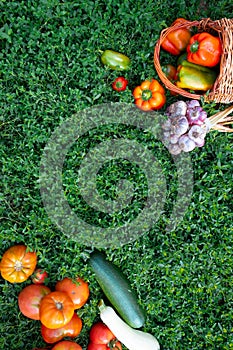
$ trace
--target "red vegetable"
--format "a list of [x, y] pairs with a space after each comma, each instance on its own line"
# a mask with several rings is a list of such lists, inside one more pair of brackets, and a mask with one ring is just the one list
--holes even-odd
[[71, 278], [66, 277], [62, 280], [57, 282], [55, 286], [55, 290], [67, 293], [72, 300], [74, 304], [75, 309], [79, 309], [80, 308], [87, 302], [89, 295], [89, 288], [88, 283], [83, 280], [82, 278], [78, 277], [76, 279], [72, 280]]
[[82, 347], [78, 344], [74, 342], [70, 341], [69, 341], [65, 340], [67, 341], [62, 341], [57, 343], [51, 350], [82, 350]]
[[97, 344], [107, 344], [116, 337], [114, 335], [107, 326], [102, 322], [98, 322], [94, 324], [91, 329], [90, 332], [89, 336], [91, 341]]
[[80, 317], [75, 313], [74, 314], [70, 322], [69, 322], [64, 326], [57, 329], [52, 329], [48, 328], [42, 324], [41, 327], [41, 333], [43, 338], [46, 343], [54, 343], [59, 341], [65, 337], [69, 337], [73, 338], [77, 337], [80, 333], [82, 328], [82, 321]]
[[176, 80], [177, 76], [177, 71], [176, 67], [170, 64], [166, 64], [161, 67], [163, 72], [170, 81], [172, 81]]
[[111, 350], [109, 349], [121, 350], [122, 348], [121, 343], [117, 340], [115, 336], [110, 330], [102, 321], [95, 323], [92, 327], [90, 331], [89, 338], [90, 336], [90, 341], [88, 345], [87, 350]]
[[44, 270], [40, 269], [36, 269], [32, 276], [32, 282], [35, 284], [42, 284], [44, 283], [46, 278], [48, 277], [48, 273]]
[[105, 344], [98, 344], [91, 342], [88, 344], [87, 350], [122, 350], [122, 347], [120, 342], [118, 341], [114, 342], [112, 342], [109, 346]]
[[189, 62], [208, 67], [213, 67], [217, 65], [220, 61], [221, 56], [222, 52], [222, 45], [220, 39], [206, 32], [204, 32], [193, 35], [190, 40], [187, 49], [187, 59]]
[[128, 84], [128, 80], [123, 77], [120, 77], [116, 78], [112, 84], [112, 88], [116, 91], [124, 91], [126, 88]]
[[18, 298], [18, 302], [19, 308], [23, 315], [27, 317], [35, 320], [39, 320], [39, 309], [41, 302], [42, 299], [52, 291], [46, 286], [42, 285], [36, 285], [32, 284], [27, 286], [19, 293]]
[[[191, 33], [189, 29], [183, 28], [177, 28], [170, 32], [164, 39], [161, 44], [161, 47], [165, 50], [173, 55], [180, 55], [182, 51], [184, 51], [186, 48], [188, 44], [191, 37]], [[177, 18], [172, 24], [172, 26], [176, 24], [177, 23], [184, 23], [187, 21], [183, 18]]]

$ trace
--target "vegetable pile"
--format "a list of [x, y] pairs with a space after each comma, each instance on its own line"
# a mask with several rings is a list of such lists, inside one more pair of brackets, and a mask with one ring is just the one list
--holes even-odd
[[[171, 66], [176, 70], [176, 74], [171, 75], [166, 70], [167, 65], [162, 65], [162, 70], [169, 80], [170, 80], [179, 88], [194, 91], [201, 91], [206, 92], [212, 88], [217, 77], [222, 51], [222, 46], [220, 38], [206, 32], [197, 33], [192, 35], [192, 29], [179, 28], [170, 32], [161, 43], [161, 47], [172, 55], [175, 56], [179, 56], [177, 60], [177, 67]], [[188, 22], [183, 18], [179, 18], [171, 24], [182, 23]]]
[[20, 292], [18, 296], [18, 303], [19, 309], [24, 316], [30, 319], [41, 322], [41, 333], [42, 337], [47, 344], [56, 344], [51, 349], [60, 350], [75, 349], [80, 350], [82, 349], [79, 344], [69, 341], [64, 341], [60, 342], [64, 337], [75, 338], [80, 334], [82, 327], [82, 321], [76, 311], [85, 305], [89, 297], [90, 292], [88, 283], [79, 276], [73, 279], [66, 277], [61, 280], [56, 282], [55, 287], [55, 291], [43, 283], [48, 280], [48, 273], [44, 270], [40, 268], [36, 268], [37, 260], [37, 256], [36, 252], [29, 252], [25, 245], [14, 245], [4, 253], [0, 263], [0, 269], [2, 277], [9, 282], [14, 283], [23, 283], [31, 277], [32, 284], [25, 286]]
[[176, 102], [169, 106], [166, 112], [168, 118], [166, 122], [162, 125], [163, 133], [163, 140], [171, 154], [176, 155], [182, 152], [188, 152], [192, 151], [196, 147], [202, 147], [205, 142], [205, 137], [208, 131], [207, 114], [201, 107], [199, 102], [195, 100], [192, 100], [188, 102], [180, 101]]
[[[53, 281], [50, 288], [48, 272], [37, 266], [38, 260], [36, 252], [30, 251], [26, 245], [20, 244], [11, 247], [3, 254], [0, 264], [1, 277], [10, 283], [22, 283], [30, 279], [31, 283], [23, 287], [18, 296], [18, 306], [21, 313], [27, 318], [40, 322], [41, 335], [48, 349], [57, 350], [82, 350], [81, 346], [75, 341], [83, 329], [83, 321], [78, 312], [87, 302], [90, 296], [90, 286], [81, 276], [81, 271], [73, 279], [67, 276], [58, 281]], [[145, 312], [128, 280], [119, 268], [109, 261], [103, 253], [94, 251], [90, 255], [88, 263], [109, 305], [107, 305], [101, 300], [98, 307], [99, 319], [90, 329], [87, 350], [122, 350], [122, 345], [131, 350], [159, 350], [160, 346], [156, 338], [151, 334], [142, 331], [146, 318]], [[206, 136], [211, 129], [229, 132], [233, 131], [227, 125], [232, 123], [233, 118], [227, 115], [232, 112], [233, 106], [209, 118], [201, 102], [194, 100], [179, 100], [167, 106], [166, 91], [162, 83], [152, 77], [148, 77], [138, 85], [132, 88], [131, 95], [136, 107], [145, 112], [159, 110], [166, 107], [164, 114], [167, 118], [161, 126], [163, 143], [171, 154], [176, 156], [183, 152], [190, 152], [205, 145]], [[216, 80], [223, 49], [219, 38], [205, 32], [192, 35], [192, 31], [188, 29], [178, 29], [171, 32], [161, 44], [163, 49], [177, 58], [177, 67], [169, 63], [161, 67], [164, 73], [178, 88], [206, 92], [212, 88]], [[115, 94], [129, 90], [129, 79], [127, 75], [132, 63], [130, 58], [123, 54], [112, 50], [105, 50], [101, 55], [100, 60], [106, 70], [125, 71], [125, 76], [118, 76], [110, 83]], [[174, 23], [185, 23], [186, 19], [178, 18]]]
[[[74, 279], [66, 277], [56, 282], [53, 290], [43, 282], [48, 281], [48, 273], [44, 270], [40, 268], [36, 268], [37, 256], [36, 252], [28, 253], [28, 248], [23, 245], [16, 245], [9, 248], [4, 254], [0, 263], [2, 276], [8, 281], [11, 275], [13, 283], [20, 283], [27, 280], [30, 276], [33, 283], [26, 286], [21, 290], [18, 296], [18, 305], [19, 309], [24, 316], [33, 320], [39, 321], [41, 325], [41, 335], [45, 343], [53, 350], [82, 350], [82, 347], [73, 340], [67, 340], [63, 338], [73, 339], [78, 337], [82, 329], [83, 323], [81, 318], [78, 314], [78, 310], [84, 306], [89, 299], [90, 291], [88, 283], [78, 276]], [[145, 315], [144, 311], [137, 301], [137, 296], [135, 292], [131, 287], [129, 282], [118, 267], [109, 261], [103, 253], [96, 251], [90, 255], [89, 263], [104, 294], [120, 315], [117, 315], [112, 306], [105, 306], [102, 299], [99, 304], [100, 320], [92, 325], [90, 330], [87, 350], [122, 350], [122, 343], [130, 350], [139, 350], [142, 346], [146, 350], [159, 350], [159, 344], [156, 338], [149, 334], [135, 329], [143, 327], [145, 320]], [[18, 273], [19, 260], [21, 265], [20, 273], [26, 267], [24, 258], [33, 257], [30, 265], [26, 259], [29, 271], [23, 279], [21, 275], [15, 278], [16, 269]], [[6, 274], [7, 262], [10, 266], [9, 274]], [[14, 254], [12, 258], [12, 251]], [[9, 256], [11, 259], [7, 260]]]

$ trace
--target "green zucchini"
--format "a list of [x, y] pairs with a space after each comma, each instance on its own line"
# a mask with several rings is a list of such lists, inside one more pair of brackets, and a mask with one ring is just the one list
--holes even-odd
[[116, 310], [121, 317], [127, 324], [133, 328], [138, 328], [142, 327], [145, 321], [145, 315], [144, 311], [138, 302], [137, 297], [129, 282], [125, 276], [118, 267], [106, 259], [105, 255], [99, 252], [95, 252], [90, 255], [89, 263], [93, 270], [95, 274], [96, 279], [105, 295], [109, 301]]

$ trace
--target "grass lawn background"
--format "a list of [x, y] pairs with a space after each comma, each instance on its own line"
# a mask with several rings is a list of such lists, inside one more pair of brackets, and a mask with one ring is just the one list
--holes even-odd
[[[157, 76], [153, 63], [154, 46], [161, 30], [169, 25], [178, 17], [196, 20], [209, 17], [213, 19], [232, 17], [233, 7], [229, 1], [178, 1], [100, 0], [83, 2], [79, 1], [0, 1], [0, 63], [1, 139], [0, 156], [2, 173], [0, 194], [1, 208], [0, 255], [10, 246], [22, 242], [38, 252], [38, 264], [47, 270], [50, 276], [48, 284], [52, 288], [56, 281], [66, 276], [74, 277], [78, 273], [90, 283], [90, 300], [78, 313], [83, 321], [83, 330], [76, 340], [86, 350], [89, 328], [98, 318], [97, 303], [103, 295], [86, 261], [92, 247], [83, 246], [81, 241], [72, 241], [51, 222], [43, 206], [38, 182], [40, 162], [43, 150], [54, 129], [73, 114], [85, 108], [108, 102], [133, 102], [131, 90], [144, 79]], [[194, 173], [194, 189], [191, 202], [182, 221], [175, 231], [168, 233], [164, 231], [166, 215], [160, 218], [156, 226], [134, 242], [115, 249], [105, 249], [108, 258], [121, 268], [128, 277], [147, 313], [144, 330], [156, 335], [163, 350], [233, 349], [233, 320], [232, 199], [232, 141], [233, 135], [211, 132], [204, 147], [193, 151], [191, 155]], [[0, 278], [0, 349], [29, 349], [45, 345], [40, 334], [40, 323], [27, 319], [18, 311], [17, 295], [30, 281], [14, 286]], [[100, 62], [100, 50], [111, 49], [124, 53], [132, 59], [132, 67], [125, 75], [129, 81], [129, 86], [124, 93], [112, 92], [111, 83], [119, 73], [105, 69]], [[130, 164], [113, 162], [108, 170], [104, 169], [98, 185], [104, 196], [114, 197], [116, 179], [109, 174], [115, 171], [128, 173], [131, 180], [139, 183], [138, 192], [141, 196], [147, 183], [141, 174], [132, 170]], [[64, 169], [64, 181], [68, 189], [70, 203], [75, 208], [80, 205], [76, 192], [74, 164], [76, 151], [75, 146], [69, 153]], [[171, 164], [164, 155], [161, 159], [164, 165], [166, 175], [172, 182], [167, 200], [167, 215], [172, 205], [176, 191]], [[147, 135], [143, 135], [133, 130], [124, 130], [125, 138], [132, 136], [153, 149], [157, 143]], [[85, 154], [94, 144], [91, 133], [89, 143], [84, 141], [78, 145]], [[206, 107], [211, 115], [225, 106], [213, 103]], [[99, 130], [101, 137], [108, 137], [108, 130]], [[174, 100], [167, 92], [167, 105]], [[168, 63], [168, 56], [164, 53], [164, 62]], [[110, 183], [106, 191], [106, 177]], [[96, 220], [94, 212], [89, 219]], [[120, 222], [124, 219], [119, 213]], [[103, 218], [101, 224], [107, 225]]]

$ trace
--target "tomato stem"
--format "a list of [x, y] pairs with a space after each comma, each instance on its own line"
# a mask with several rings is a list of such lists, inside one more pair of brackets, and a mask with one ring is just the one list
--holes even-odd
[[63, 308], [63, 304], [61, 302], [57, 302], [56, 304], [56, 308], [59, 310], [62, 310]]
[[17, 260], [15, 263], [15, 266], [14, 267], [16, 271], [21, 271], [23, 266], [21, 262], [22, 261]]

